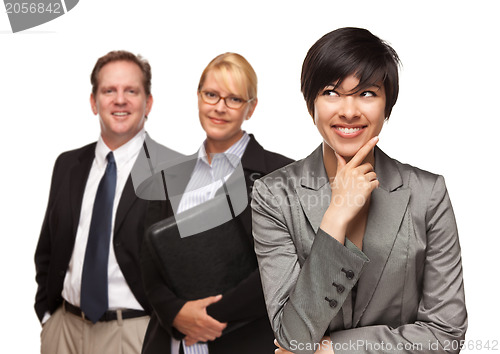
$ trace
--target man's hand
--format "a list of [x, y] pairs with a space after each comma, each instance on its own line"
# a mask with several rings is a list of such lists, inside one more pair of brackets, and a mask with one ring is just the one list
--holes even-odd
[[188, 346], [196, 343], [200, 341], [203, 342], [214, 340], [222, 335], [222, 330], [226, 328], [227, 323], [222, 323], [216, 320], [207, 314], [206, 309], [208, 306], [218, 301], [222, 298], [222, 295], [218, 295], [196, 300], [186, 302], [173, 321], [173, 326], [182, 333], [187, 336], [183, 339]]

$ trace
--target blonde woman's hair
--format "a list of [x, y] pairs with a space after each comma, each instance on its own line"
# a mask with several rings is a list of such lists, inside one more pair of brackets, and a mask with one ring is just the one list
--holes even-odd
[[256, 99], [257, 95], [257, 77], [255, 72], [247, 60], [242, 56], [236, 53], [232, 53], [228, 52], [215, 57], [207, 66], [201, 75], [198, 87], [198, 91], [201, 91], [203, 85], [207, 75], [211, 71], [215, 76], [216, 80], [225, 84], [226, 88], [229, 88], [229, 78], [231, 77], [239, 92], [234, 92], [246, 100]]

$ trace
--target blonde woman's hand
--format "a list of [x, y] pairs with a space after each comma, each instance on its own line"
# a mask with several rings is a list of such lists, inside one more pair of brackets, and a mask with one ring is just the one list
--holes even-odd
[[173, 326], [182, 333], [186, 335], [184, 339], [187, 346], [197, 343], [199, 341], [204, 342], [214, 340], [222, 335], [222, 330], [227, 327], [227, 323], [222, 323], [209, 316], [206, 311], [206, 307], [220, 300], [223, 297], [219, 295], [186, 302], [174, 319]]

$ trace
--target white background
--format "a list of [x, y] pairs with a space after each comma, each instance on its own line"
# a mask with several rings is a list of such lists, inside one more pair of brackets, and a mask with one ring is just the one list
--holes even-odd
[[306, 156], [322, 141], [309, 116], [300, 91], [300, 73], [302, 62], [309, 47], [325, 33], [342, 26], [364, 27], [391, 43], [402, 59], [400, 96], [388, 124], [384, 127], [379, 145], [392, 157], [445, 176], [460, 230], [469, 325], [467, 339], [473, 341], [499, 340], [498, 261], [500, 233], [498, 229], [500, 115], [497, 111], [500, 91], [498, 6], [496, 1], [281, 1], [277, 0], [225, 1], [82, 0], [66, 15], [33, 29], [12, 35], [4, 9], [0, 14], [0, 44], [1, 194], [0, 313], [3, 329], [0, 333], [0, 353], [35, 353], [39, 351], [39, 324], [33, 309], [36, 288], [33, 257], [46, 205], [53, 163], [60, 152], [79, 147], [95, 140], [99, 134], [97, 118], [91, 114], [89, 102], [90, 86], [89, 75], [97, 58], [111, 50], [124, 49], [144, 55], [152, 65], [154, 106], [146, 127], [154, 139], [183, 153], [193, 153], [204, 138], [197, 116], [196, 89], [201, 71], [211, 59], [222, 52], [233, 51], [245, 55], [259, 76], [259, 104], [251, 120], [245, 123], [244, 128], [255, 135], [264, 147], [296, 159]]

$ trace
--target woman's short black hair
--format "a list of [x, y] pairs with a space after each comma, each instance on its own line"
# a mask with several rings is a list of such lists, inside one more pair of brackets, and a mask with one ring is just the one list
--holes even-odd
[[314, 117], [314, 102], [321, 90], [330, 85], [338, 86], [347, 76], [354, 75], [359, 79], [359, 83], [355, 90], [356, 92], [377, 83], [383, 82], [386, 95], [385, 117], [388, 118], [397, 99], [399, 90], [398, 75], [399, 57], [392, 47], [366, 29], [348, 27], [335, 30], [323, 36], [309, 49], [303, 64], [301, 78], [301, 90], [305, 99], [309, 113]]

